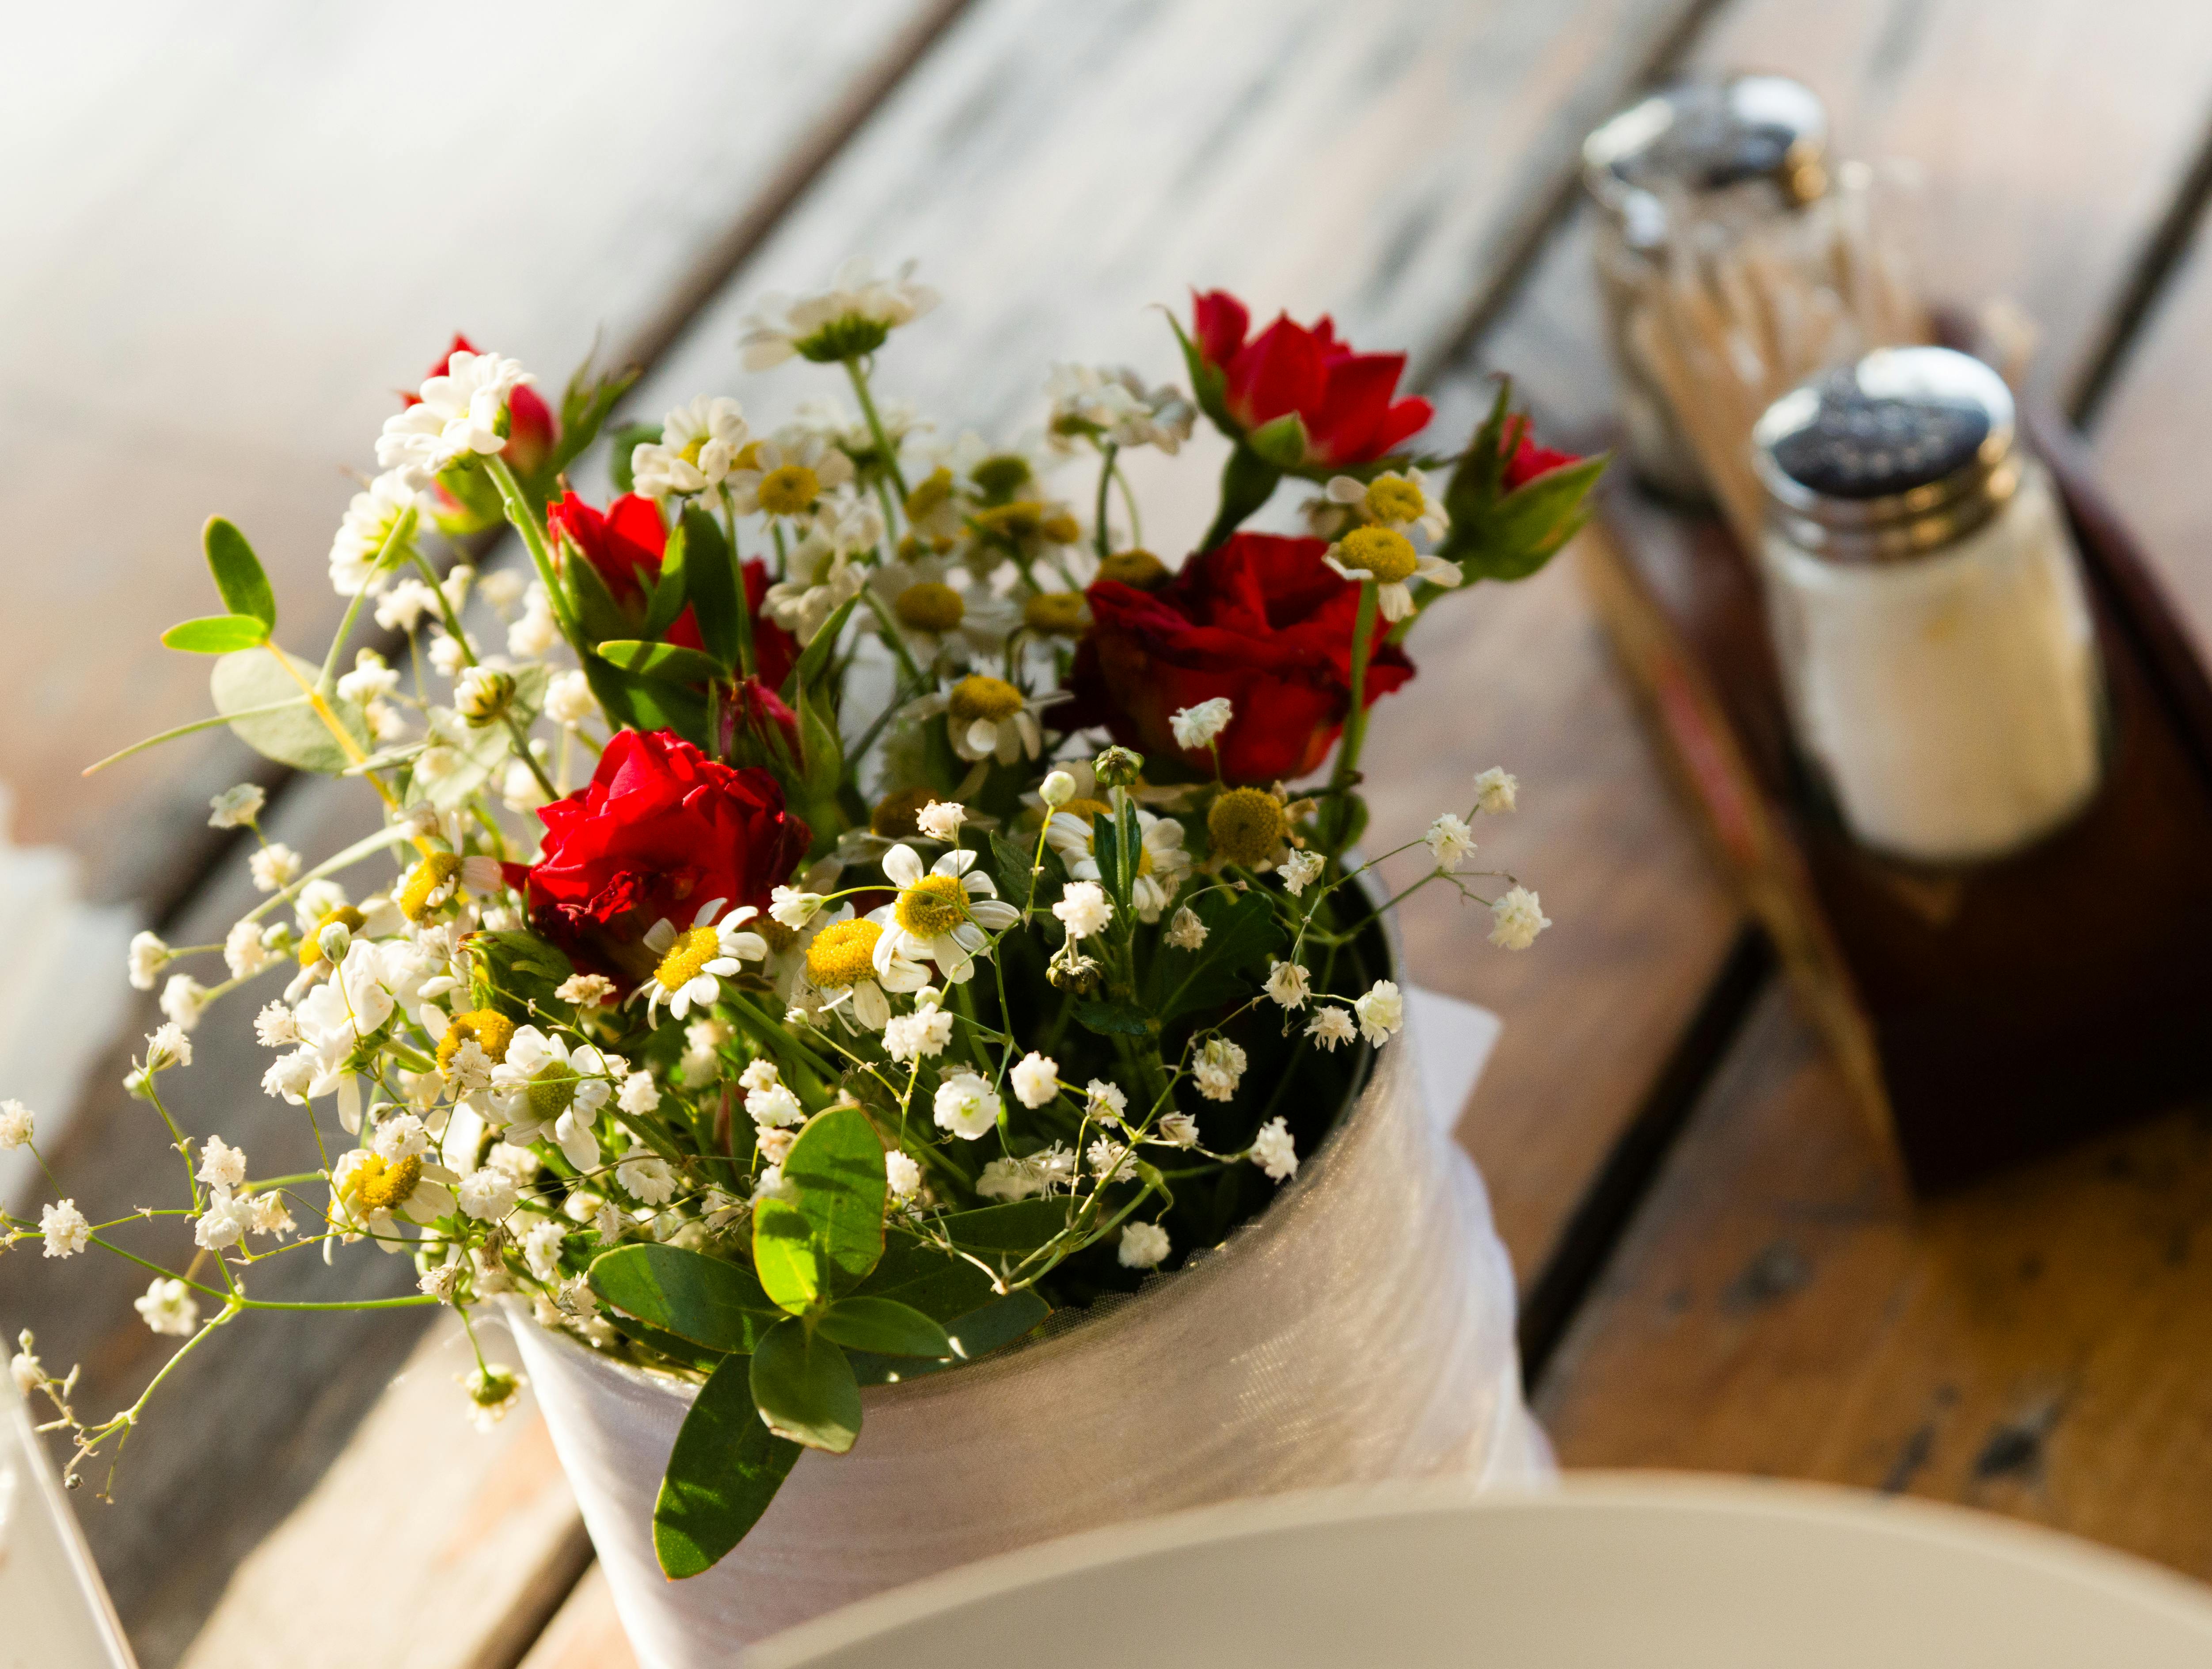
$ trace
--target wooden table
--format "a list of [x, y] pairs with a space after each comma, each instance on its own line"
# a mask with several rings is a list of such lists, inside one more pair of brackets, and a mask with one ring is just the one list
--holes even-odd
[[[46, 89], [33, 119], [100, 122], [15, 219], [33, 256], [7, 279], [14, 315], [45, 325], [0, 348], [15, 598], [6, 649], [42, 720], [0, 735], [0, 774], [22, 792], [32, 834], [85, 847], [109, 895], [147, 899], [179, 940], [218, 938], [246, 897], [242, 853], [199, 828], [204, 795], [246, 768], [226, 742], [81, 783], [77, 764], [200, 707], [191, 671], [145, 646], [201, 599], [191, 534], [210, 508], [235, 513], [262, 544], [294, 620], [333, 616], [322, 555], [346, 489], [329, 465], [364, 456], [383, 387], [412, 381], [453, 324], [551, 368], [596, 327], [650, 366], [634, 411], [726, 388], [769, 418], [808, 391], [801, 377], [739, 379], [732, 342], [751, 296], [819, 277], [849, 252], [919, 257], [947, 305], [899, 342], [890, 377], [987, 430], [1026, 422], [1053, 357], [1174, 365], [1152, 304], [1215, 283], [1303, 315], [1330, 309], [1359, 343], [1404, 346], [1455, 439], [1504, 367], [1565, 437], [1596, 433], [1607, 407], [1575, 167], [1582, 133], [1652, 79], [1680, 68], [1763, 67], [1802, 76], [1826, 98], [1846, 154], [1910, 159], [1923, 175], [1922, 270], [1931, 294], [2014, 297], [2044, 329], [2035, 380], [2084, 424], [2104, 475], [2208, 645], [2212, 635], [2212, 501], [2198, 488], [2212, 428], [2212, 265], [2191, 240], [2212, 176], [2212, 11], [2186, 0], [871, 0], [836, 11], [684, 0], [621, 30], [599, 9], [471, 9], [353, 27], [240, 6], [173, 40], [152, 24]], [[1905, 1197], [1705, 849], [1601, 638], [1570, 559], [1431, 616], [1372, 766], [1378, 841], [1407, 838], [1492, 762], [1520, 773], [1524, 804], [1491, 853], [1539, 885], [1558, 927], [1526, 957], [1483, 952], [1467, 919], [1439, 911], [1406, 924], [1414, 974], [1502, 1013], [1504, 1041], [1462, 1124], [1521, 1272], [1532, 1393], [1568, 1465], [1681, 1466], [1819, 1478], [1969, 1502], [2068, 1528], [2212, 1578], [2212, 1119], [2190, 1108], [1931, 1206]], [[614, 1666], [628, 1658], [540, 1422], [526, 1416], [479, 1440], [457, 1416], [455, 1340], [434, 1327], [388, 1391], [419, 1315], [237, 1328], [192, 1362], [169, 1416], [136, 1438], [119, 1505], [87, 1513], [97, 1551], [148, 1665]], [[38, 1327], [49, 1360], [84, 1359], [92, 1404], [132, 1392], [156, 1359], [118, 1270], [83, 1259], [60, 1282], [0, 1261], [0, 1320]], [[163, 1156], [140, 1108], [97, 1089], [58, 1161], [80, 1199], [129, 1207]], [[297, 1138], [256, 1089], [253, 1045], [208, 1030], [192, 1087], [264, 1160]], [[325, 849], [366, 812], [354, 788], [292, 784], [274, 813], [282, 838]], [[400, 1261], [364, 1258], [268, 1274], [269, 1290], [395, 1291]], [[2093, 901], [2053, 901], [2051, 932], [2094, 931]], [[1204, 509], [1188, 491], [1158, 513], [1187, 537]]]

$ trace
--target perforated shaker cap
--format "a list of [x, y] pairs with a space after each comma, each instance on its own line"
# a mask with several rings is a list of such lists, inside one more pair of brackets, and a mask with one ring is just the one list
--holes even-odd
[[1827, 117], [1818, 96], [1801, 82], [1777, 75], [1743, 75], [1683, 82], [1662, 90], [1619, 113], [1590, 135], [1584, 144], [1584, 183], [1594, 197], [1617, 220], [1632, 246], [1649, 249], [1665, 240], [1668, 198], [1716, 193], [1762, 180], [1772, 184], [1779, 208], [1811, 203], [1826, 191]]
[[1770, 516], [1795, 544], [1838, 561], [1892, 561], [1931, 554], [1983, 525], [2011, 496], [2018, 483], [2013, 398], [2001, 376], [1978, 359], [1940, 347], [1882, 349], [1802, 385], [1770, 405], [1752, 432], [1756, 468], [1767, 493]]

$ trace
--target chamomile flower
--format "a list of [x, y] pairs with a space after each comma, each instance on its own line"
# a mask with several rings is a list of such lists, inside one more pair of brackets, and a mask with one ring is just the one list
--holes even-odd
[[531, 1026], [516, 1028], [491, 1076], [491, 1089], [507, 1123], [506, 1141], [519, 1145], [550, 1137], [579, 1172], [594, 1168], [600, 1162], [595, 1132], [597, 1117], [613, 1095], [610, 1063], [596, 1047], [587, 1044], [571, 1046], [563, 1036]]
[[738, 513], [792, 519], [804, 518], [814, 511], [825, 495], [852, 482], [855, 471], [850, 458], [822, 435], [787, 428], [772, 439], [763, 440], [745, 447], [725, 477], [725, 487]]
[[770, 586], [763, 598], [763, 613], [808, 644], [844, 603], [859, 594], [864, 583], [863, 570], [852, 558], [853, 551], [866, 546], [842, 547], [833, 534], [823, 531], [823, 524], [834, 519], [824, 517], [791, 549], [787, 561], [787, 578]]
[[992, 758], [1005, 765], [1039, 756], [1043, 737], [1036, 715], [1055, 697], [1042, 701], [1025, 696], [1018, 688], [1005, 680], [982, 674], [970, 674], [957, 682], [950, 690], [934, 693], [910, 703], [904, 711], [908, 719], [924, 719], [944, 713], [953, 752], [971, 763]]
[[892, 1018], [889, 994], [916, 992], [929, 983], [929, 971], [921, 963], [893, 950], [878, 961], [878, 950], [888, 930], [873, 919], [857, 919], [849, 903], [814, 932], [805, 951], [805, 978], [829, 1009], [872, 1031], [882, 1031]]
[[404, 1248], [398, 1224], [428, 1226], [456, 1210], [454, 1188], [459, 1180], [451, 1171], [417, 1155], [390, 1158], [369, 1148], [357, 1148], [340, 1156], [332, 1175], [332, 1225], [349, 1238], [364, 1235], [376, 1238], [388, 1252]]
[[673, 495], [694, 495], [720, 485], [750, 437], [738, 403], [727, 398], [701, 396], [666, 414], [659, 442], [637, 445], [631, 454], [635, 490], [659, 502]]
[[711, 1005], [720, 995], [720, 979], [738, 974], [742, 961], [763, 962], [768, 955], [768, 942], [757, 932], [740, 930], [758, 912], [744, 906], [715, 919], [727, 901], [718, 897], [703, 904], [689, 926], [680, 931], [664, 917], [644, 937], [645, 948], [660, 959], [653, 974], [631, 994], [647, 998], [648, 1024], [655, 1023], [659, 1005], [665, 1000], [674, 1017], [684, 1019], [694, 1005]]
[[439, 471], [468, 457], [496, 454], [505, 447], [508, 400], [514, 389], [533, 380], [517, 361], [498, 355], [457, 349], [449, 355], [445, 373], [430, 377], [421, 385], [419, 399], [387, 420], [377, 444], [378, 467], [397, 474], [402, 484], [418, 491], [428, 487]]
[[966, 662], [995, 655], [1002, 650], [1007, 635], [1020, 622], [1020, 612], [1008, 603], [976, 592], [965, 574], [933, 555], [916, 554], [909, 560], [892, 560], [875, 570], [867, 580], [913, 652], [926, 664], [949, 652]]
[[977, 854], [960, 847], [945, 853], [927, 871], [912, 847], [901, 844], [886, 852], [880, 865], [887, 880], [900, 890], [893, 902], [872, 913], [866, 919], [881, 930], [871, 954], [880, 980], [901, 961], [935, 963], [945, 980], [957, 983], [972, 978], [974, 958], [988, 949], [988, 933], [1011, 928], [1021, 919], [1020, 912], [997, 899], [995, 884], [987, 874], [973, 871]]
[[1349, 579], [1375, 580], [1379, 613], [1385, 621], [1397, 622], [1411, 616], [1415, 606], [1409, 582], [1419, 580], [1448, 589], [1461, 585], [1463, 575], [1457, 565], [1434, 555], [1419, 553], [1407, 536], [1390, 527], [1364, 525], [1352, 529], [1328, 548], [1325, 559], [1332, 568]]
[[1316, 534], [1331, 537], [1354, 525], [1378, 526], [1404, 532], [1415, 529], [1432, 540], [1442, 539], [1449, 527], [1449, 518], [1443, 505], [1429, 493], [1425, 476], [1418, 469], [1384, 472], [1366, 483], [1349, 476], [1336, 476], [1328, 482], [1322, 497], [1308, 505], [1307, 516]]
[[1133, 368], [1064, 363], [1053, 367], [1044, 390], [1052, 404], [1048, 433], [1055, 449], [1072, 450], [1079, 436], [1109, 441], [1123, 448], [1151, 445], [1172, 456], [1192, 434], [1196, 410], [1174, 386], [1149, 387]]
[[382, 589], [383, 575], [376, 573], [376, 561], [394, 528], [416, 500], [418, 492], [400, 470], [392, 470], [378, 476], [350, 500], [329, 555], [329, 572], [333, 591], [349, 598], [368, 584], [372, 592]]
[[[1185, 830], [1181, 822], [1139, 810], [1140, 843], [1131, 901], [1139, 919], [1149, 924], [1158, 920], [1191, 871], [1193, 860], [1183, 847]], [[1109, 814], [1102, 802], [1078, 799], [1053, 813], [1045, 828], [1047, 841], [1062, 859], [1072, 879], [1102, 882], [1103, 875], [1095, 854], [1096, 820]]]
[[877, 351], [892, 330], [925, 314], [939, 303], [938, 293], [912, 278], [917, 263], [908, 260], [888, 277], [878, 277], [868, 257], [854, 257], [842, 264], [825, 288], [795, 297], [774, 293], [762, 296], [739, 342], [743, 365], [750, 372], [767, 369], [796, 355], [820, 364], [855, 359]]

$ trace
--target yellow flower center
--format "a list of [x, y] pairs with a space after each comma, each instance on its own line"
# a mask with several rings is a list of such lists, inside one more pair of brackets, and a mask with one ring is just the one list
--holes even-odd
[[969, 918], [966, 890], [958, 877], [948, 875], [927, 874], [902, 892], [895, 907], [896, 920], [909, 933], [924, 939], [935, 939], [949, 932]]
[[572, 1069], [557, 1061], [549, 1064], [532, 1077], [526, 1089], [526, 1100], [532, 1119], [541, 1123], [556, 1120], [574, 1103], [577, 1080]]
[[921, 522], [950, 501], [953, 489], [953, 478], [950, 469], [940, 467], [915, 485], [908, 495], [904, 507], [909, 523]]
[[393, 1162], [371, 1152], [365, 1156], [352, 1178], [352, 1189], [364, 1212], [394, 1211], [410, 1198], [422, 1179], [422, 1162], [419, 1156], [410, 1156]]
[[1092, 798], [1079, 797], [1070, 800], [1059, 810], [1089, 821], [1101, 816], [1110, 816], [1113, 809], [1106, 803]]
[[1415, 572], [1419, 558], [1411, 541], [1394, 529], [1365, 525], [1348, 532], [1336, 547], [1338, 560], [1348, 569], [1368, 572], [1379, 584], [1403, 582]]
[[1075, 592], [1041, 592], [1028, 598], [1024, 604], [1024, 623], [1032, 630], [1042, 634], [1073, 637], [1080, 635], [1088, 624], [1087, 604], [1082, 593]]
[[716, 957], [720, 938], [712, 926], [697, 925], [678, 932], [655, 970], [654, 977], [665, 992], [674, 993], [702, 973], [706, 963]]
[[449, 1071], [461, 1046], [473, 1040], [488, 1059], [495, 1064], [503, 1061], [516, 1026], [513, 1021], [494, 1010], [481, 1009], [458, 1013], [453, 1017], [437, 1047], [436, 1058], [441, 1071]]
[[1042, 504], [1024, 500], [977, 512], [975, 519], [985, 531], [1017, 541], [1036, 537], [1042, 531], [1045, 517]]
[[1099, 564], [1098, 578], [1115, 581], [1140, 590], [1149, 591], [1166, 579], [1170, 574], [1166, 565], [1155, 555], [1139, 547], [1108, 555]]
[[747, 443], [732, 458], [732, 469], [752, 470], [759, 468], [759, 456], [762, 441], [756, 440]]
[[908, 839], [919, 834], [918, 816], [922, 808], [939, 797], [927, 786], [895, 791], [883, 798], [873, 809], [870, 821], [871, 831], [878, 836], [896, 840]]
[[1369, 514], [1376, 520], [1390, 523], [1408, 523], [1416, 520], [1426, 511], [1426, 499], [1421, 489], [1403, 476], [1386, 473], [1371, 482], [1366, 492], [1366, 506]]
[[824, 990], [843, 989], [873, 976], [872, 954], [883, 931], [878, 924], [866, 919], [852, 919], [824, 926], [810, 945], [805, 956], [808, 978], [817, 987]]
[[411, 921], [420, 922], [429, 913], [431, 896], [460, 873], [461, 859], [454, 853], [441, 851], [430, 853], [416, 866], [398, 900], [404, 915]]
[[1079, 541], [1082, 536], [1080, 524], [1072, 513], [1063, 510], [1046, 516], [1041, 525], [1041, 531], [1044, 537], [1055, 543], [1072, 544]]
[[958, 591], [942, 582], [925, 581], [908, 586], [896, 599], [892, 610], [898, 621], [911, 630], [937, 634], [946, 633], [958, 627], [964, 617], [964, 602]]
[[821, 489], [819, 478], [812, 469], [802, 464], [786, 464], [768, 472], [760, 479], [757, 495], [762, 510], [772, 515], [798, 515], [807, 509], [817, 500]]
[[975, 485], [988, 497], [998, 498], [1009, 495], [1032, 476], [1028, 460], [1017, 453], [988, 456], [978, 463], [971, 472]]
[[313, 932], [306, 936], [300, 946], [298, 958], [302, 967], [313, 967], [324, 959], [319, 941], [322, 931], [334, 923], [343, 924], [350, 932], [360, 932], [365, 925], [365, 918], [360, 911], [350, 906], [340, 906], [327, 913], [319, 920]]
[[708, 437], [702, 434], [694, 438], [680, 449], [678, 455], [686, 462], [696, 464]]
[[1022, 708], [1023, 700], [1020, 691], [1005, 680], [975, 673], [962, 678], [950, 693], [948, 710], [955, 722], [964, 726], [981, 718], [996, 723], [1012, 718]]
[[1240, 787], [1229, 790], [1216, 798], [1207, 814], [1207, 829], [1212, 855], [1231, 863], [1250, 868], [1268, 860], [1284, 840], [1287, 827], [1281, 803], [1263, 789]]

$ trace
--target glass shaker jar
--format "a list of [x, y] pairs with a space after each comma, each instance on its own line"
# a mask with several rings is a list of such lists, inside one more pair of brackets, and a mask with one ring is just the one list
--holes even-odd
[[1978, 360], [1942, 348], [1883, 349], [1797, 388], [1770, 406], [1753, 431], [1754, 463], [1767, 495], [1768, 520], [1760, 550], [1767, 610], [1795, 739], [1855, 839], [1871, 849], [1915, 863], [1950, 865], [1993, 858], [2033, 842], [2070, 820], [2093, 799], [2102, 776], [2106, 701], [2078, 555], [2046, 472], [2016, 446], [2013, 400], [2002, 378]]
[[1669, 242], [1695, 228], [1699, 237], [1727, 239], [1747, 226], [1786, 218], [1827, 192], [1827, 117], [1816, 94], [1796, 81], [1776, 76], [1749, 75], [1684, 84], [1660, 92], [1615, 116], [1589, 136], [1584, 145], [1584, 185], [1601, 209], [1594, 255], [1630, 460], [1646, 483], [1677, 498], [1700, 502], [1711, 496], [1704, 475], [1657, 379], [1635, 344], [1631, 326], [1638, 300], [1663, 279]]

